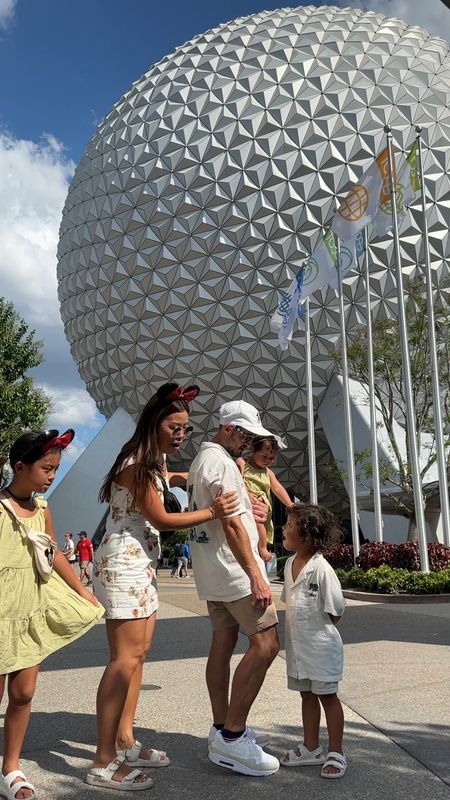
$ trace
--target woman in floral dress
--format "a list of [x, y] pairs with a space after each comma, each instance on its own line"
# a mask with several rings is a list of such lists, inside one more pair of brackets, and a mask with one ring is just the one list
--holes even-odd
[[215, 499], [212, 507], [184, 513], [166, 513], [163, 502], [163, 482], [166, 476], [165, 456], [175, 454], [192, 428], [188, 427], [189, 404], [198, 395], [198, 388], [168, 383], [161, 387], [143, 409], [132, 438], [123, 446], [102, 487], [99, 499], [111, 503], [104, 538], [96, 552], [94, 564], [94, 584], [95, 594], [107, 611], [105, 615], [110, 658], [100, 683], [97, 698], [97, 752], [85, 781], [92, 785], [123, 790], [147, 789], [153, 784], [152, 779], [136, 767], [166, 767], [170, 762], [164, 752], [143, 747], [134, 737], [133, 725], [142, 679], [143, 664], [150, 646], [155, 625], [158, 600], [148, 543], [149, 522], [157, 531], [187, 528], [232, 514], [237, 510], [236, 495], [230, 491]]

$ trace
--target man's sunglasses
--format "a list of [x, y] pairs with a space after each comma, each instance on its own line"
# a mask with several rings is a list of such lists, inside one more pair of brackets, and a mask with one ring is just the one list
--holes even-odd
[[251, 444], [256, 437], [255, 436], [255, 435], [250, 433], [241, 427], [239, 426], [234, 426], [234, 429], [240, 434], [243, 441], [245, 443]]

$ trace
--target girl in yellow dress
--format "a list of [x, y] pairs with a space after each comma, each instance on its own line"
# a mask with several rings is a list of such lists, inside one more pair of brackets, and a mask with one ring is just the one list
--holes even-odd
[[33, 545], [27, 535], [29, 530], [44, 532], [55, 542], [55, 535], [51, 515], [46, 501], [34, 493], [47, 491], [54, 480], [61, 458], [61, 452], [72, 440], [75, 433], [71, 430], [60, 436], [56, 430], [38, 433], [30, 432], [23, 435], [12, 445], [9, 455], [13, 478], [0, 494], [0, 702], [8, 676], [8, 702], [4, 723], [4, 747], [2, 771], [0, 777], [0, 794], [11, 800], [28, 800], [35, 797], [34, 788], [19, 769], [19, 759], [28, 723], [40, 663], [47, 656], [87, 632], [103, 614], [103, 609], [91, 593], [82, 585], [61, 551], [55, 552], [52, 573], [48, 581], [42, 578], [36, 566]]
[[258, 547], [260, 555], [265, 562], [271, 561], [271, 553], [267, 546], [273, 544], [274, 536], [274, 528], [272, 518], [272, 507], [271, 492], [289, 509], [293, 502], [270, 468], [275, 462], [280, 449], [285, 446], [279, 438], [275, 437], [255, 437], [252, 443], [252, 453], [248, 460], [238, 458], [236, 462], [241, 472], [243, 479], [251, 500], [256, 499], [262, 500], [268, 507], [268, 516], [265, 523], [257, 522], [259, 540]]

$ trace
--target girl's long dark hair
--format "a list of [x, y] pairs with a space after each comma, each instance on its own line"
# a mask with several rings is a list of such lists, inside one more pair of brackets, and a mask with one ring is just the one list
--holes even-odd
[[[29, 431], [19, 436], [12, 445], [9, 451], [8, 459], [13, 471], [17, 462], [22, 462], [26, 464], [32, 464], [44, 457], [43, 446], [59, 434], [57, 430], [52, 429], [45, 431]], [[7, 483], [4, 473], [5, 461], [0, 468], [0, 489]]]
[[188, 403], [183, 399], [170, 400], [166, 398], [178, 387], [178, 383], [166, 383], [152, 396], [142, 411], [133, 436], [123, 446], [112, 467], [108, 473], [100, 490], [99, 497], [99, 502], [110, 502], [112, 485], [131, 458], [136, 469], [133, 484], [133, 494], [137, 496], [143, 492], [149, 482], [156, 486], [156, 477], [163, 477], [163, 459], [158, 447], [158, 429], [161, 422], [168, 416], [175, 413], [184, 411], [189, 413]]

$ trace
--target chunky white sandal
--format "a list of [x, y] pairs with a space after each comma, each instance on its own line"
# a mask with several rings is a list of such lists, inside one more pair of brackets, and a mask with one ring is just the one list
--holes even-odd
[[137, 739], [131, 747], [124, 750], [117, 750], [118, 757], [125, 757], [127, 765], [138, 767], [151, 767], [151, 768], [168, 766], [171, 763], [169, 758], [165, 752], [153, 749], [149, 750], [151, 754], [149, 759], [141, 758], [140, 754], [143, 746]]
[[[331, 751], [327, 755], [321, 771], [321, 777], [328, 779], [339, 779], [344, 777], [347, 767], [346, 755], [337, 752]], [[339, 770], [339, 772], [331, 773], [324, 772], [325, 768], [331, 766]]]
[[[1, 775], [0, 788], [0, 794], [10, 800], [17, 800], [16, 796], [18, 791], [25, 788], [30, 789], [33, 793], [26, 800], [32, 800], [36, 797], [35, 792], [35, 788], [26, 778], [22, 771], [18, 770], [14, 770], [6, 775]], [[12, 783], [17, 778], [21, 778], [21, 780], [14, 784]]]
[[120, 781], [114, 780], [112, 777], [126, 760], [122, 757], [118, 757], [104, 767], [91, 767], [88, 772], [85, 781], [90, 785], [98, 787], [116, 789], [124, 791], [137, 791], [147, 789], [153, 787], [153, 779], [146, 775], [146, 780], [141, 782], [135, 782], [137, 777], [144, 774], [140, 769], [135, 769], [125, 776]]
[[324, 764], [325, 760], [321, 746], [312, 751], [308, 750], [303, 743], [299, 743], [297, 748], [300, 753], [300, 755], [294, 750], [288, 750], [280, 761], [280, 764], [285, 767], [295, 767], [317, 765], [321, 766]]

